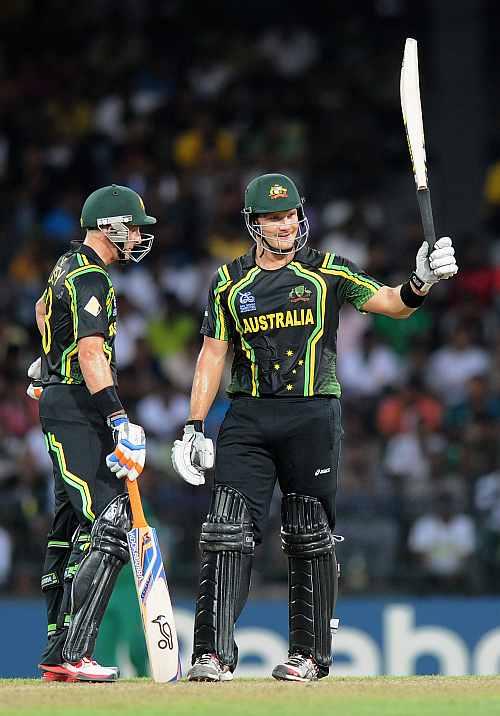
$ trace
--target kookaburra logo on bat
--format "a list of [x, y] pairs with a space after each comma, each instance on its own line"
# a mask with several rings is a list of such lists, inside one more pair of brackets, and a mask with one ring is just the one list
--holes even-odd
[[171, 651], [173, 648], [173, 642], [172, 631], [169, 623], [164, 615], [160, 614], [151, 622], [158, 624], [160, 629], [161, 637], [158, 642], [158, 647], [161, 649], [165, 649], [168, 647]]

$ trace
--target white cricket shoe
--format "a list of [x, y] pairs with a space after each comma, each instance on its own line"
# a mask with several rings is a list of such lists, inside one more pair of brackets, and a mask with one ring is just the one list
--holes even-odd
[[233, 674], [227, 665], [222, 664], [217, 655], [212, 653], [207, 653], [197, 658], [195, 662], [188, 672], [187, 677], [189, 681], [209, 682], [224, 681], [229, 681], [233, 679]]
[[58, 665], [39, 664], [42, 674], [42, 680], [47, 681], [52, 681], [75, 682], [79, 681], [90, 682], [111, 682], [116, 681], [119, 677], [120, 672], [118, 667], [104, 667], [88, 657], [85, 657], [77, 663], [72, 663], [65, 661]]
[[314, 681], [318, 679], [319, 670], [315, 661], [310, 657], [298, 653], [290, 655], [288, 659], [283, 663], [276, 666], [272, 671], [272, 675], [275, 679], [304, 682]]

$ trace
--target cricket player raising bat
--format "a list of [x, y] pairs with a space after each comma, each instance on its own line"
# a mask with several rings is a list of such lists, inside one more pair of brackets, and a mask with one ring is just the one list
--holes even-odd
[[140, 261], [150, 250], [154, 236], [142, 233], [142, 227], [156, 223], [156, 219], [146, 214], [141, 197], [130, 188], [113, 185], [96, 190], [85, 200], [80, 221], [86, 232], [84, 242], [59, 258], [49, 278], [43, 295], [36, 304], [36, 321], [42, 337], [42, 358], [30, 367], [29, 376], [35, 382], [27, 389], [30, 395], [39, 400], [40, 418], [48, 452], [52, 460], [55, 480], [55, 514], [48, 538], [42, 581], [42, 590], [46, 599], [48, 623], [48, 640], [40, 664], [43, 679], [51, 681], [115, 681], [118, 677], [118, 668], [100, 666], [92, 657], [99, 627], [119, 571], [129, 558], [127, 534], [131, 527], [129, 503], [126, 482], [136, 480], [143, 470], [146, 451], [144, 429], [130, 422], [118, 396], [114, 344], [116, 333], [116, 299], [107, 266], [116, 261]]
[[243, 213], [254, 247], [246, 254], [217, 270], [209, 291], [207, 308], [201, 330], [204, 340], [193, 381], [190, 414], [181, 439], [175, 442], [172, 454], [174, 468], [190, 485], [204, 485], [205, 471], [214, 465], [213, 443], [204, 436], [204, 421], [218, 391], [229, 345], [233, 346], [232, 380], [227, 392], [232, 401], [218, 436], [211, 507], [201, 530], [201, 569], [194, 628], [194, 649], [188, 678], [192, 681], [231, 681], [239, 657], [233, 629], [248, 597], [254, 548], [262, 542], [276, 479], [282, 491], [282, 546], [289, 565], [289, 653], [271, 674], [278, 680], [309, 681], [327, 676], [331, 661], [331, 631], [336, 600], [338, 570], [335, 551], [335, 505], [341, 437], [340, 387], [335, 372], [337, 327], [342, 306], [349, 303], [359, 310], [405, 320], [422, 305], [433, 285], [458, 273], [451, 238], [439, 238], [431, 253], [425, 241], [419, 249], [407, 281], [395, 287], [384, 286], [345, 257], [308, 247], [309, 226], [295, 182], [283, 174], [273, 173], [255, 177], [246, 188]]

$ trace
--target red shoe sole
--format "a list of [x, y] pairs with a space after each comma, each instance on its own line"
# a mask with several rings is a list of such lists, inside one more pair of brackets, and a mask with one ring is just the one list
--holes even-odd
[[118, 679], [118, 675], [111, 675], [107, 678], [103, 678], [99, 675], [85, 674], [77, 674], [79, 675], [68, 674], [67, 671], [64, 667], [56, 665], [44, 665], [40, 664], [39, 667], [42, 671], [42, 675], [41, 680], [49, 682], [60, 682], [73, 683], [77, 682], [100, 683], [112, 683]]
[[41, 680], [48, 682], [73, 682], [76, 680], [68, 675], [51, 672], [46, 671], [42, 673]]

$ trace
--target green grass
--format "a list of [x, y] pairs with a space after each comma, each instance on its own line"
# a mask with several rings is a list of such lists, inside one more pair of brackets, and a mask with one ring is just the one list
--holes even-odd
[[75, 684], [45, 683], [35, 680], [0, 680], [0, 715], [16, 716], [103, 716], [110, 713], [125, 716], [287, 716], [463, 716], [495, 716], [500, 713], [500, 677], [471, 677], [408, 677], [334, 678], [309, 684], [285, 683], [267, 679], [236, 679], [233, 683], [213, 684], [192, 684], [182, 681], [175, 684], [158, 685], [147, 679], [124, 680], [114, 684]]

